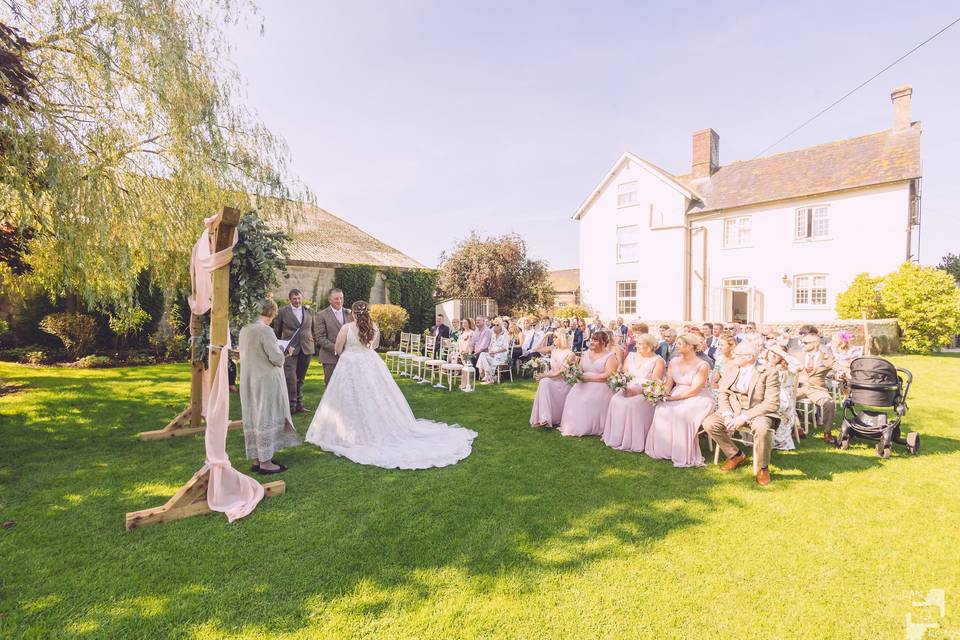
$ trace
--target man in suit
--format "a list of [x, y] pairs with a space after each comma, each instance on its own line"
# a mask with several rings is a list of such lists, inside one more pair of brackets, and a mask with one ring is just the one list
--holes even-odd
[[758, 350], [753, 341], [745, 341], [734, 349], [733, 364], [724, 368], [719, 384], [718, 395], [718, 410], [706, 418], [702, 426], [713, 438], [726, 457], [722, 470], [731, 471], [747, 459], [731, 439], [731, 434], [738, 429], [750, 429], [755, 440], [757, 472], [755, 478], [757, 483], [763, 486], [770, 485], [769, 465], [773, 433], [780, 422], [779, 407], [780, 382], [778, 373], [772, 369], [763, 369], [757, 364]]
[[442, 339], [449, 339], [450, 335], [450, 327], [445, 324], [445, 319], [443, 315], [439, 314], [436, 317], [436, 324], [430, 328], [430, 335], [434, 342], [436, 352], [439, 352]]
[[818, 333], [806, 333], [800, 340], [802, 351], [796, 355], [802, 365], [798, 375], [798, 386], [796, 396], [796, 400], [807, 399], [816, 404], [819, 421], [819, 426], [823, 429], [825, 442], [835, 444], [836, 440], [831, 434], [835, 412], [835, 407], [832, 395], [827, 387], [826, 378], [833, 371], [834, 359], [831, 354], [821, 349], [821, 341]]
[[677, 355], [676, 345], [677, 331], [666, 325], [661, 325], [660, 329], [661, 341], [658, 345], [656, 352], [667, 364], [671, 359]]
[[540, 354], [534, 349], [538, 344], [543, 336], [551, 331], [549, 327], [545, 329], [538, 328], [535, 318], [525, 318], [523, 326], [524, 330], [522, 334], [519, 349], [518, 358], [522, 363]]
[[311, 357], [315, 353], [314, 330], [314, 312], [302, 304], [302, 292], [298, 289], [292, 289], [288, 295], [289, 304], [280, 310], [273, 323], [274, 331], [278, 339], [289, 342], [285, 351], [284, 371], [291, 413], [302, 413], [308, 411], [303, 405], [302, 391], [305, 377]]
[[316, 342], [319, 347], [319, 358], [324, 370], [324, 384], [328, 385], [334, 373], [339, 356], [335, 353], [335, 345], [337, 336], [343, 325], [353, 321], [352, 312], [344, 307], [344, 296], [341, 289], [333, 288], [328, 295], [329, 306], [317, 314], [315, 322], [315, 332]]

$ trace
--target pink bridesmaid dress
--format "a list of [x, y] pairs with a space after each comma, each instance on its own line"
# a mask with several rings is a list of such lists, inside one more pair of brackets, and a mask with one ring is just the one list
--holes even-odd
[[[582, 381], [575, 384], [567, 396], [562, 415], [559, 431], [563, 436], [578, 436], [601, 435], [607, 410], [613, 392], [605, 382], [586, 382]], [[609, 352], [597, 357], [589, 350], [582, 353], [581, 362], [583, 373], [603, 374], [605, 364], [610, 357], [614, 357], [614, 352]]]
[[[714, 404], [709, 384], [705, 384], [698, 395], [680, 401], [660, 402], [656, 406], [653, 421], [647, 435], [644, 451], [653, 459], [671, 459], [675, 467], [691, 467], [704, 465], [704, 459], [700, 449], [696, 434], [703, 421], [713, 410]], [[673, 394], [684, 393], [691, 388], [697, 369], [709, 365], [698, 359], [698, 364], [687, 371], [681, 371], [678, 359], [669, 364], [670, 375], [674, 381]]]
[[[549, 378], [543, 378], [539, 381], [530, 419], [531, 426], [545, 424], [551, 426], [558, 425], [561, 420], [566, 399], [571, 389], [570, 385], [566, 383], [562, 377], [553, 377]], [[572, 351], [568, 349], [554, 349], [550, 355], [550, 373], [556, 373], [561, 371], [567, 358], [571, 355]]]
[[[628, 397], [621, 393], [616, 393], [610, 401], [605, 420], [602, 437], [604, 443], [614, 449], [637, 452], [644, 451], [647, 434], [653, 420], [655, 407], [640, 395]], [[662, 358], [657, 355], [644, 359], [636, 353], [632, 353], [627, 356], [624, 369], [633, 379], [628, 386], [632, 389], [639, 389], [643, 381], [651, 378], [658, 362], [662, 362]]]

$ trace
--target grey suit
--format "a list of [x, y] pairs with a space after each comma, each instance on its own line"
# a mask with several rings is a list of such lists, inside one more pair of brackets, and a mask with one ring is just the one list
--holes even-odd
[[303, 400], [302, 391], [305, 377], [310, 361], [311, 356], [315, 353], [314, 332], [314, 312], [308, 308], [302, 305], [302, 322], [298, 320], [291, 305], [287, 305], [280, 310], [273, 324], [275, 335], [282, 340], [290, 340], [288, 347], [293, 349], [293, 355], [285, 355], [284, 372], [291, 412], [296, 412], [303, 409]]
[[345, 307], [342, 309], [343, 323], [339, 321], [333, 308], [329, 306], [316, 315], [314, 326], [314, 336], [318, 351], [319, 359], [323, 366], [325, 384], [328, 384], [334, 372], [339, 357], [335, 352], [335, 345], [337, 336], [343, 325], [353, 321], [352, 312]]

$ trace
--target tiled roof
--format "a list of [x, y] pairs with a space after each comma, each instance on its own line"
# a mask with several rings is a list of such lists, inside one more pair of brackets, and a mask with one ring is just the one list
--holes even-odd
[[310, 204], [303, 204], [301, 219], [295, 223], [292, 233], [293, 239], [289, 246], [291, 260], [300, 262], [334, 264], [368, 264], [377, 266], [422, 269], [426, 267], [415, 260], [356, 227], [320, 208]]
[[692, 203], [689, 213], [707, 212], [904, 180], [921, 177], [920, 146], [920, 123], [915, 121], [910, 128], [899, 131], [889, 130], [854, 138], [722, 166], [709, 178], [694, 179], [688, 174], [675, 177], [699, 196], [700, 201]]
[[554, 291], [559, 293], [576, 291], [580, 285], [580, 269], [566, 269], [562, 270], [549, 271], [549, 275], [551, 284]]

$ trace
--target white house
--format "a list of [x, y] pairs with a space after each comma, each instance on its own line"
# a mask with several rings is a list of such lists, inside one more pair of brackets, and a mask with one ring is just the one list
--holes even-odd
[[878, 275], [895, 270], [902, 262], [916, 259], [920, 212], [920, 122], [910, 122], [911, 87], [893, 90], [893, 128], [878, 133], [720, 166], [717, 133], [709, 128], [693, 133], [693, 159], [690, 173], [677, 176], [629, 152], [623, 154], [573, 216], [580, 226], [580, 281], [582, 301], [606, 319], [618, 315], [651, 319], [778, 322], [834, 320], [836, 298], [860, 271]]

